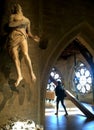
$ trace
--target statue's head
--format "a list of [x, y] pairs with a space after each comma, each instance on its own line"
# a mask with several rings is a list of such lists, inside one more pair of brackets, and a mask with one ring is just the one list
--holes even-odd
[[22, 12], [22, 9], [20, 5], [18, 4], [14, 4], [11, 9], [11, 13], [14, 14], [19, 13], [17, 12]]

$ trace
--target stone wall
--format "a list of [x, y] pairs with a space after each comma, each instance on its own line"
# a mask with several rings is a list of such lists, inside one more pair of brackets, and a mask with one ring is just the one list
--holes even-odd
[[[15, 1], [9, 0], [11, 1], [6, 0], [3, 6], [5, 7], [4, 14], [4, 16], [2, 16], [2, 22], [0, 26], [1, 27], [0, 44], [1, 44], [0, 49], [0, 123], [4, 123], [5, 122], [10, 118], [27, 119], [31, 119], [40, 124], [40, 81], [40, 58], [41, 50], [39, 47], [39, 43], [34, 42], [32, 39], [28, 39], [28, 43], [29, 53], [33, 67], [33, 69], [37, 79], [35, 83], [32, 80], [30, 76], [27, 64], [21, 52], [20, 54], [21, 68], [23, 76], [23, 79], [18, 87], [16, 88], [14, 84], [17, 78], [17, 75], [14, 63], [11, 56], [10, 56], [6, 47], [6, 41], [7, 35], [6, 30], [3, 29], [8, 21], [8, 18], [10, 14], [10, 10], [11, 6], [13, 3], [17, 3], [17, 1], [13, 0]], [[38, 28], [34, 26], [37, 26], [37, 21], [34, 25], [35, 17], [36, 16], [34, 10], [34, 9], [32, 4], [25, 1], [24, 2], [20, 0], [21, 1], [18, 1], [20, 5], [21, 4], [24, 14], [31, 20], [31, 26], [32, 30], [31, 31], [34, 35], [36, 34], [37, 36], [38, 32]], [[3, 7], [2, 10], [3, 12]], [[32, 6], [32, 10], [31, 8]], [[34, 13], [34, 17], [33, 15]]]
[[[55, 65], [58, 58], [61, 52], [71, 43], [73, 39], [78, 38], [80, 39], [82, 43], [83, 44], [87, 47], [93, 56], [94, 54], [94, 27], [94, 11], [93, 6], [94, 2], [90, 0], [83, 1], [81, 0], [53, 0], [49, 1], [45, 0], [29, 0], [31, 1], [25, 0], [4, 0], [0, 6], [1, 12], [3, 12], [3, 16], [0, 12], [0, 22], [1, 20], [0, 27], [0, 63], [0, 120], [1, 122], [3, 116], [4, 121], [8, 118], [18, 116], [16, 117], [23, 118], [30, 118], [36, 122], [44, 124], [45, 114], [44, 116], [45, 110], [45, 103], [46, 87], [47, 81], [51, 68]], [[6, 35], [4, 28], [4, 26], [7, 21], [9, 16], [9, 12], [11, 4], [17, 2], [22, 5], [23, 11], [25, 15], [29, 18], [30, 18], [32, 27], [32, 33], [37, 34], [39, 35], [41, 39], [39, 44], [35, 44], [33, 40], [29, 40], [29, 51], [30, 57], [32, 60], [34, 71], [37, 77], [37, 81], [34, 85], [31, 81], [28, 71], [28, 69], [24, 60], [22, 56], [21, 59], [22, 72], [24, 76], [24, 79], [19, 88], [15, 89], [13, 86], [13, 84], [16, 78], [16, 73], [14, 64], [9, 56], [7, 52], [4, 48], [4, 46]]]

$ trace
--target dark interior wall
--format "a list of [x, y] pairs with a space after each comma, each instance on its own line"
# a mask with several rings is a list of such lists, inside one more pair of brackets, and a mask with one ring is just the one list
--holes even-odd
[[0, 0], [0, 20], [1, 20], [0, 24], [1, 22], [0, 27], [1, 29], [0, 30], [1, 34], [0, 35], [3, 35], [4, 31], [4, 26], [8, 21], [8, 20], [10, 13], [11, 6], [16, 3], [19, 3], [22, 7], [24, 15], [28, 17], [31, 21], [32, 27], [32, 32], [37, 34], [39, 30], [38, 31], [39, 25], [39, 0], [34, 1], [34, 0], [29, 1], [29, 2], [25, 0], [26, 1], [18, 0]]
[[7, 34], [6, 30], [5, 26], [8, 21], [8, 19], [10, 15], [10, 10], [11, 6], [15, 3], [19, 3], [22, 7], [24, 15], [30, 19], [31, 23], [31, 32], [34, 34], [38, 34], [38, 11], [35, 10], [37, 5], [37, 9], [38, 7], [38, 1], [37, 4], [32, 0], [28, 2], [27, 0], [23, 1], [24, 0], [6, 0], [0, 4], [0, 8], [2, 12], [0, 12], [1, 23], [0, 24], [0, 120], [1, 118], [0, 123], [3, 123], [7, 121], [10, 117], [13, 118], [15, 117], [19, 119], [31, 119], [35, 121], [36, 123], [40, 123], [40, 90], [39, 85], [40, 87], [40, 83], [39, 79], [40, 79], [39, 73], [40, 69], [39, 70], [40, 58], [40, 51], [39, 44], [34, 42], [32, 39], [28, 39], [28, 44], [30, 59], [31, 57], [34, 72], [37, 78], [37, 79], [36, 83], [33, 83], [29, 74], [28, 68], [26, 65], [26, 63], [22, 55], [20, 55], [21, 63], [21, 68], [24, 79], [21, 83], [18, 88], [16, 88], [14, 87], [14, 83], [16, 80], [17, 75], [14, 63], [8, 52], [5, 45], [6, 45]]
[[[7, 71], [11, 70], [11, 75], [14, 76], [15, 69], [12, 62], [6, 53], [1, 51], [0, 54], [2, 64], [0, 64], [1, 69], [0, 73], [1, 77], [0, 81], [3, 81], [0, 88], [1, 94], [2, 92], [1, 96], [2, 98], [2, 93], [4, 95], [1, 101], [1, 110], [3, 110], [1, 116], [6, 116], [6, 114], [12, 116], [15, 112], [23, 117], [24, 115], [28, 117], [28, 116], [34, 119], [35, 121], [44, 123], [44, 112], [45, 108], [44, 104], [45, 96], [46, 85], [48, 76], [48, 72], [49, 72], [51, 68], [55, 63], [60, 54], [64, 49], [70, 42], [75, 37], [80, 33], [86, 34], [85, 35], [85, 40], [90, 41], [89, 43], [93, 50], [94, 48], [93, 42], [94, 40], [93, 38], [88, 38], [88, 36], [93, 37], [94, 15], [94, 7], [93, 9], [94, 2], [91, 0], [84, 0], [86, 1], [78, 0], [53, 0], [49, 1], [45, 0], [4, 0], [0, 6], [0, 11], [1, 9], [0, 16], [1, 20], [0, 27], [0, 36], [5, 35], [5, 31], [3, 30], [4, 26], [8, 19], [10, 7], [12, 3], [18, 2], [22, 6], [24, 14], [31, 20], [32, 29], [32, 33], [37, 34], [41, 37], [41, 40], [39, 46], [37, 45], [29, 44], [29, 50], [33, 63], [35, 72], [36, 72], [38, 78], [37, 83], [33, 86], [29, 79], [23, 58], [22, 61], [24, 70], [23, 72], [25, 76], [26, 86], [27, 86], [25, 91], [22, 87], [20, 88], [19, 89], [20, 93], [19, 95], [15, 94], [16, 93], [12, 91], [11, 92], [9, 87], [7, 87], [8, 83], [8, 76], [9, 76]], [[11, 110], [10, 115], [8, 111], [7, 113], [7, 108]], [[7, 63], [7, 67], [4, 68], [5, 63]], [[89, 24], [90, 30], [88, 29], [87, 31], [88, 25]], [[89, 23], [88, 24], [82, 25], [84, 23]], [[18, 108], [14, 106], [17, 104]], [[6, 70], [3, 73], [2, 70]], [[29, 102], [26, 102], [28, 98]], [[12, 108], [12, 106], [14, 108], [14, 112]], [[19, 101], [21, 105], [22, 104], [20, 107], [19, 103]], [[7, 74], [5, 78], [5, 73]], [[6, 106], [7, 102], [8, 104], [6, 108]], [[32, 97], [32, 93], [33, 91], [33, 95]], [[27, 115], [27, 111], [28, 109], [28, 113]], [[4, 15], [1, 14], [3, 13]]]
[[[54, 2], [53, 0], [49, 2], [45, 1], [42, 2], [41, 18], [42, 28], [42, 32], [44, 37], [44, 42], [41, 42], [41, 46], [44, 47], [44, 46], [47, 47], [43, 54], [44, 59], [45, 59], [45, 55], [47, 58], [49, 54], [49, 50], [52, 54], [53, 49], [54, 51], [56, 46], [57, 47], [58, 42], [65, 37], [68, 37], [66, 36], [77, 28], [80, 28], [76, 31], [79, 31], [76, 33], [80, 33], [84, 27], [78, 27], [81, 25], [79, 24], [85, 23], [85, 22], [90, 24], [91, 28], [93, 27], [94, 23], [93, 16], [94, 18], [93, 9], [93, 2], [88, 0], [86, 1], [76, 0], [78, 1], [71, 0], [70, 2], [69, 0], [65, 1], [64, 0], [62, 1], [55, 0]], [[62, 43], [62, 46], [66, 46], [66, 43]], [[88, 31], [84, 29], [85, 33], [86, 32]], [[44, 63], [42, 67], [44, 66], [45, 62]], [[71, 35], [73, 35], [72, 33]], [[42, 60], [44, 61], [46, 60]]]
[[84, 1], [78, 0], [77, 1], [71, 0], [72, 1], [66, 0], [67, 1], [63, 0], [50, 0], [52, 1], [47, 2], [49, 1], [42, 1], [42, 6], [41, 15], [43, 16], [40, 16], [42, 20], [41, 19], [42, 23], [42, 31], [45, 35], [50, 36], [48, 35], [53, 35], [57, 33], [62, 33], [62, 34], [69, 30], [70, 28], [71, 27], [78, 24], [79, 23], [83, 21], [92, 22], [90, 21], [94, 22], [93, 17], [94, 16], [92, 12], [93, 12], [93, 5], [92, 1], [86, 0], [88, 1]]
[[[4, 12], [4, 8], [6, 7], [4, 5], [5, 4], [5, 0], [4, 1], [0, 0], [0, 23], [2, 23], [2, 19], [5, 12]], [[0, 28], [1, 28], [1, 24], [0, 24]], [[1, 29], [0, 30], [1, 30]]]
[[[79, 34], [82, 31], [80, 27], [79, 29], [80, 24], [85, 23], [85, 22], [90, 24], [92, 29], [94, 23], [94, 19], [93, 21], [94, 14], [91, 12], [94, 12], [93, 9], [93, 2], [88, 0], [86, 1], [76, 0], [78, 1], [70, 0], [72, 1], [66, 0], [67, 1], [63, 0], [64, 1], [60, 0], [61, 1], [55, 0], [51, 0], [50, 2], [44, 1], [42, 1], [41, 11], [41, 15], [40, 18], [42, 22], [41, 23], [41, 30], [43, 38], [43, 42], [40, 43], [41, 47], [45, 48], [47, 47], [43, 53], [43, 57], [45, 60], [45, 55], [47, 58], [49, 54], [49, 50], [51, 52], [56, 49], [54, 48], [57, 47], [58, 42], [65, 37], [71, 32], [75, 30], [77, 28], [79, 28], [78, 31]], [[46, 63], [44, 62], [42, 67], [42, 69], [44, 65]], [[66, 43], [64, 43], [64, 46], [66, 46]], [[84, 30], [85, 32], [88, 30]], [[72, 33], [71, 35], [73, 35]], [[44, 59], [43, 61], [45, 61]], [[63, 46], [63, 43], [62, 44]]]

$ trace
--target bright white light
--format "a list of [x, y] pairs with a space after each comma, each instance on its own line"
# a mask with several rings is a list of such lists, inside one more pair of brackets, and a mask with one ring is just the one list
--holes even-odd
[[80, 79], [80, 83], [82, 86], [86, 84], [87, 80], [86, 82], [86, 77], [85, 76], [81, 76]]
[[26, 129], [31, 130], [35, 130], [35, 123], [33, 121], [29, 121], [29, 120], [25, 122], [20, 121], [14, 122], [13, 125], [12, 130], [21, 130], [21, 129], [25, 130]]
[[82, 64], [81, 62], [80, 66], [84, 66], [83, 62]]
[[86, 84], [86, 90], [90, 91], [88, 90], [90, 90], [90, 85], [88, 84]]
[[87, 80], [87, 82], [91, 84], [92, 82], [92, 81], [91, 77], [88, 77]]
[[82, 87], [82, 93], [85, 93], [85, 89], [86, 88]]
[[61, 83], [61, 79], [60, 78], [55, 81], [60, 81]]
[[50, 74], [53, 78], [54, 76], [54, 72], [51, 72]]
[[77, 87], [78, 90], [82, 89], [81, 88], [81, 84], [78, 84]]
[[49, 84], [47, 84], [47, 89], [49, 89]]
[[75, 75], [78, 79], [76, 83], [76, 86], [79, 92], [84, 93], [89, 92], [91, 89], [92, 82], [92, 78], [90, 73], [88, 69], [87, 69], [83, 63], [80, 63], [79, 66], [81, 67], [78, 67], [76, 73], [75, 71]]
[[[67, 107], [68, 114], [71, 115], [79, 114], [84, 115], [77, 107]], [[53, 108], [47, 109], [46, 107], [45, 112], [46, 117], [47, 116], [54, 115], [55, 111], [55, 108]], [[59, 115], [64, 115], [65, 113], [62, 109], [61, 107], [59, 110]], [[54, 119], [56, 119], [55, 117]]]
[[83, 76], [84, 74], [84, 69], [80, 69], [82, 70], [80, 71]]
[[90, 74], [91, 73], [87, 70], [86, 69], [85, 75], [87, 78]]
[[54, 78], [56, 79], [59, 78], [59, 74], [56, 74]]
[[55, 87], [55, 85], [52, 81], [50, 84], [50, 90], [53, 91], [54, 91]]
[[79, 79], [80, 75], [80, 72], [76, 72], [76, 75]]

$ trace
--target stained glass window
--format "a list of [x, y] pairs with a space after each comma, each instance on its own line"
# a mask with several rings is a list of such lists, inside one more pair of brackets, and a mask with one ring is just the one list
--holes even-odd
[[61, 81], [61, 77], [59, 72], [56, 68], [52, 68], [51, 72], [50, 73], [49, 80], [48, 78], [47, 90], [54, 91], [54, 90], [56, 86], [55, 82], [56, 84], [56, 81]]
[[92, 77], [90, 72], [86, 66], [84, 66], [86, 65], [80, 62], [77, 66], [74, 73], [74, 82], [75, 88], [78, 93], [83, 93], [81, 94], [89, 93], [92, 89], [91, 90], [92, 86]]

